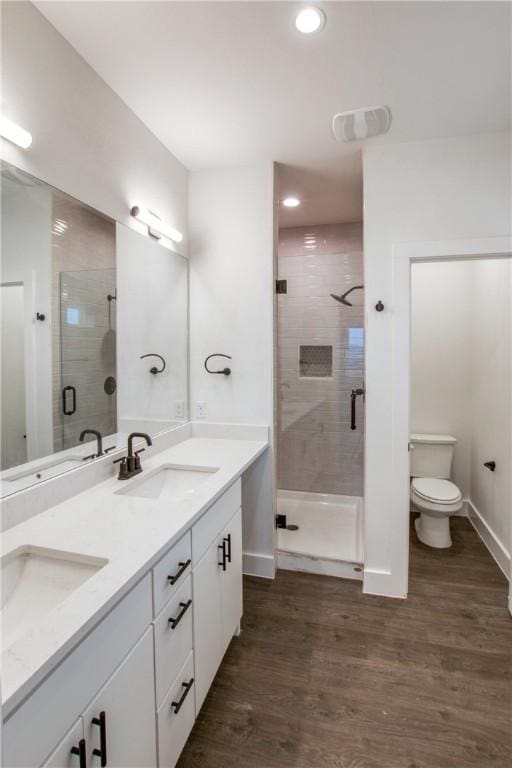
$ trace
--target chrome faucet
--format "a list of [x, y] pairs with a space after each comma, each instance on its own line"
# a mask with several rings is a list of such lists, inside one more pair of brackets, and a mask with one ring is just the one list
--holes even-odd
[[148, 446], [152, 446], [152, 438], [146, 433], [132, 432], [128, 438], [128, 455], [115, 460], [114, 463], [120, 463], [118, 478], [120, 480], [126, 480], [143, 471], [142, 470], [140, 455], [146, 448], [142, 448], [137, 451], [133, 452], [133, 438], [143, 438]]

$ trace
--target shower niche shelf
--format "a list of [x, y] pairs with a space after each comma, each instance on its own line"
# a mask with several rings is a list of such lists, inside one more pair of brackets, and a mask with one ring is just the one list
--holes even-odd
[[299, 350], [299, 378], [332, 378], [333, 372], [333, 349], [332, 345], [300, 345]]

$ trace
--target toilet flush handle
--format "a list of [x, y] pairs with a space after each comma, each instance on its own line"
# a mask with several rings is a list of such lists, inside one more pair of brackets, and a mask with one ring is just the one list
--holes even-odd
[[494, 472], [496, 469], [496, 463], [493, 459], [492, 461], [484, 462], [483, 466], [487, 468], [492, 472]]

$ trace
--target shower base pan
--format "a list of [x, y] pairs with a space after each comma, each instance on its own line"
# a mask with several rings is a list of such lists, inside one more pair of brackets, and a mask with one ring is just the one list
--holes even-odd
[[277, 494], [277, 514], [286, 515], [287, 524], [299, 528], [294, 530], [277, 529], [278, 568], [316, 573], [361, 580], [363, 561], [363, 531], [362, 524], [363, 506], [361, 497], [346, 496], [279, 490]]

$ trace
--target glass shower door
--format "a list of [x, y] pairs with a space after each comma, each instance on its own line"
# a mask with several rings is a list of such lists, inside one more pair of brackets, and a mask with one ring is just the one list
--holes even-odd
[[54, 410], [60, 415], [55, 426], [55, 443], [60, 439], [60, 450], [78, 445], [80, 432], [84, 429], [97, 429], [103, 436], [117, 432], [116, 384], [116, 275], [114, 269], [64, 272], [60, 273], [60, 405]]

